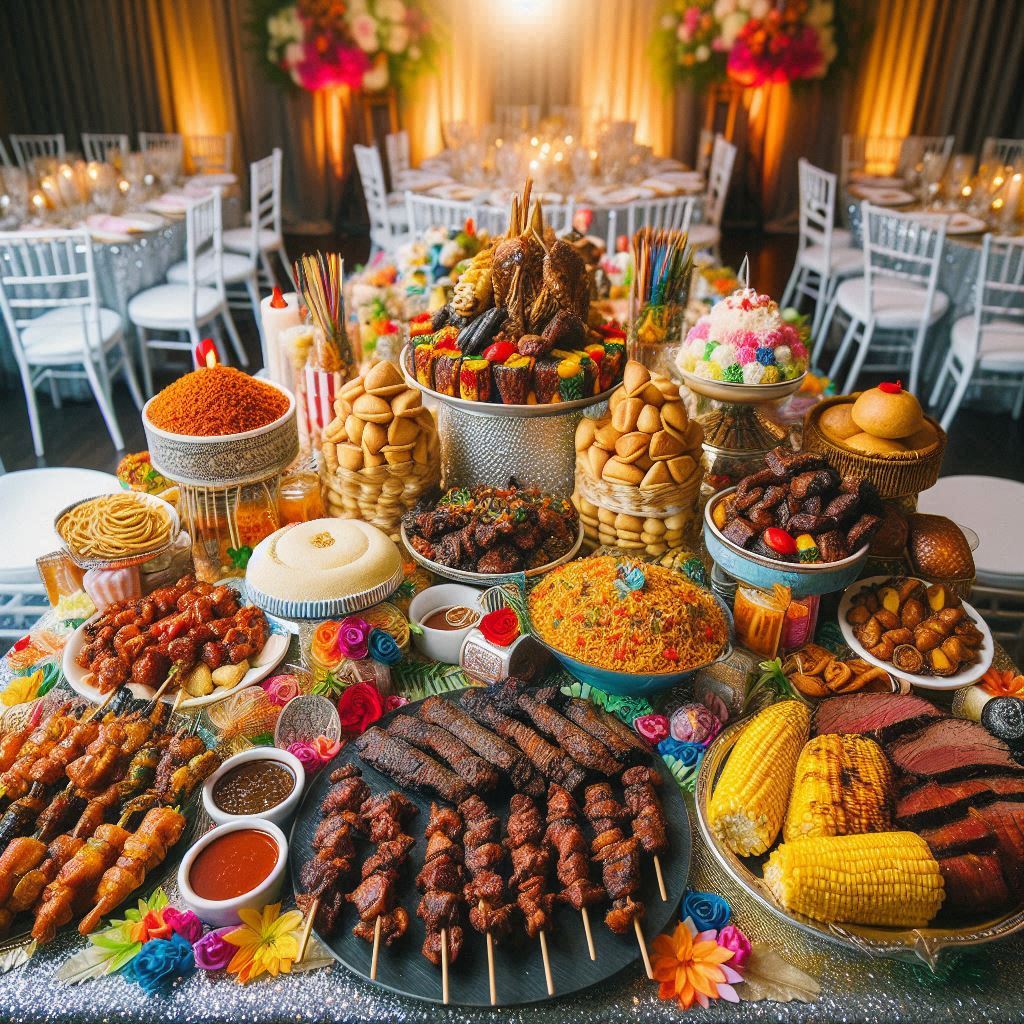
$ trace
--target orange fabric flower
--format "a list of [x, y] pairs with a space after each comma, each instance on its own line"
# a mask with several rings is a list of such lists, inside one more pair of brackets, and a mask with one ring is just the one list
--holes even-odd
[[153, 939], [165, 939], [170, 938], [172, 931], [171, 927], [165, 922], [161, 911], [150, 911], [133, 926], [130, 937], [135, 942], [145, 943]]
[[1015, 675], [1011, 670], [1001, 670], [991, 667], [983, 676], [980, 684], [983, 690], [993, 696], [1009, 696], [1024, 697], [1024, 675]]
[[341, 662], [342, 656], [338, 648], [338, 637], [342, 626], [339, 621], [328, 620], [316, 627], [311, 639], [311, 656], [322, 665], [332, 666]]
[[716, 930], [698, 932], [691, 919], [679, 923], [671, 935], [665, 934], [655, 937], [652, 946], [652, 963], [654, 980], [659, 983], [659, 998], [666, 1000], [676, 1000], [682, 1009], [689, 1009], [695, 1001], [707, 1009], [711, 1000], [724, 999], [731, 1002], [739, 1002], [739, 998], [732, 985], [742, 981], [742, 976], [726, 964], [735, 956], [734, 952], [718, 944]]

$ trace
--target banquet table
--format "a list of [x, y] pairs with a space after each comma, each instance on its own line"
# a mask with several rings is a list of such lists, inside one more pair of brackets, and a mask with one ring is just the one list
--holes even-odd
[[[680, 1021], [678, 1005], [659, 1000], [656, 985], [645, 978], [639, 962], [583, 993], [515, 1008], [493, 1010], [443, 1006], [403, 997], [368, 983], [338, 965], [240, 985], [225, 974], [199, 971], [174, 985], [170, 995], [147, 997], [137, 986], [115, 975], [78, 985], [65, 985], [54, 977], [64, 961], [83, 944], [74, 929], [65, 929], [51, 946], [36, 954], [29, 963], [0, 976], [0, 1012], [5, 1020], [94, 1024], [158, 1020], [183, 1024], [222, 1024], [233, 1021], [267, 1024], [274, 1022], [397, 1022], [471, 1024], [496, 1021], [562, 1024], [569, 1017], [581, 1024], [593, 1024], [623, 1017], [645, 1024]], [[886, 959], [871, 959], [804, 932], [767, 914], [730, 880], [699, 836], [692, 798], [686, 794], [693, 840], [689, 888], [722, 894], [732, 906], [734, 920], [753, 942], [763, 942], [820, 982], [821, 994], [814, 1002], [714, 1002], [707, 1011], [696, 1007], [689, 1014], [694, 1020], [763, 1022], [878, 1021], [930, 1024], [940, 1020], [964, 1020], [976, 1024], [1003, 1022], [1024, 1016], [1024, 991], [1014, 984], [1024, 950], [1022, 935], [945, 960], [935, 975], [924, 966]], [[498, 949], [497, 980], [500, 993], [501, 971], [517, 969], [510, 963], [534, 952], [503, 945]], [[176, 897], [175, 865], [168, 865], [161, 880], [173, 905]], [[7, 684], [7, 660], [0, 662], [0, 689]], [[287, 659], [290, 664], [300, 661], [297, 638]], [[999, 649], [996, 661], [1009, 666], [1007, 655]], [[557, 934], [550, 943], [555, 956], [559, 947]]]

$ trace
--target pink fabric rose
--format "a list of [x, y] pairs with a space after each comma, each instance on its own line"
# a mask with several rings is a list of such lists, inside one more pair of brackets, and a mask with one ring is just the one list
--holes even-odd
[[751, 943], [747, 936], [734, 924], [729, 924], [719, 932], [717, 940], [719, 945], [732, 951], [734, 955], [730, 965], [736, 970], [741, 970], [748, 960], [751, 953]]
[[181, 911], [169, 906], [164, 908], [162, 913], [164, 921], [173, 931], [191, 944], [195, 944], [203, 935], [203, 925], [193, 911]]
[[634, 727], [639, 734], [650, 743], [655, 744], [668, 737], [670, 728], [669, 720], [666, 716], [658, 714], [649, 714], [637, 717], [634, 722]]
[[385, 714], [409, 703], [409, 698], [398, 695], [389, 695], [384, 700], [384, 708]]
[[344, 657], [354, 660], [361, 660], [366, 658], [368, 654], [368, 638], [372, 627], [366, 620], [358, 616], [349, 616], [341, 622], [337, 644], [339, 653]]
[[314, 774], [321, 766], [321, 760], [313, 745], [304, 741], [295, 741], [287, 747], [287, 751], [292, 754], [299, 760], [307, 774]]
[[282, 707], [301, 693], [297, 678], [290, 674], [279, 674], [268, 677], [261, 684], [270, 702], [277, 706]]
[[228, 926], [209, 932], [193, 944], [193, 952], [196, 966], [204, 971], [213, 971], [225, 969], [237, 951], [238, 947], [225, 941], [225, 936], [236, 930], [238, 926]]

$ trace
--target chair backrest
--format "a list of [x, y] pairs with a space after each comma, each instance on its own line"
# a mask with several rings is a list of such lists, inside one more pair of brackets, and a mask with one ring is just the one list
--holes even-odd
[[185, 136], [184, 141], [193, 173], [200, 174], [230, 172], [232, 168], [233, 154], [233, 133], [227, 132], [222, 134], [194, 135]]
[[725, 202], [730, 184], [737, 151], [736, 146], [726, 140], [723, 135], [718, 134], [714, 141], [705, 204], [704, 217], [705, 221], [717, 227], [721, 225]]
[[679, 195], [670, 197], [635, 201], [629, 204], [626, 211], [626, 231], [631, 240], [638, 229], [644, 226], [659, 229], [673, 229], [685, 232], [689, 231], [696, 200], [694, 196]]
[[0, 166], [7, 167], [13, 166], [6, 147], [1, 137], [0, 139]]
[[995, 236], [987, 233], [983, 239], [976, 286], [974, 316], [977, 329], [976, 336], [979, 340], [985, 325], [993, 320], [1014, 321], [1024, 330], [1024, 237]]
[[139, 132], [139, 143], [140, 151], [144, 154], [155, 151], [175, 154], [177, 159], [177, 169], [179, 174], [183, 165], [184, 146], [182, 134], [176, 133]]
[[911, 135], [906, 138], [901, 146], [899, 167], [900, 173], [907, 177], [912, 177], [923, 169], [927, 161], [937, 157], [943, 167], [951, 155], [955, 136], [923, 136]]
[[0, 232], [0, 308], [19, 363], [24, 359], [19, 333], [40, 314], [59, 309], [77, 309], [82, 319], [84, 341], [98, 352], [102, 343], [99, 318], [99, 303], [91, 239], [87, 231], [50, 229], [30, 232]]
[[250, 216], [253, 229], [252, 256], [257, 258], [260, 250], [259, 231], [272, 231], [277, 239], [282, 238], [282, 170], [283, 164], [282, 149], [275, 147], [271, 155], [254, 162], [250, 166]]
[[469, 218], [478, 220], [478, 205], [472, 202], [449, 200], [414, 193], [406, 191], [405, 197], [409, 230], [413, 237], [417, 238], [428, 229], [434, 227], [443, 227], [457, 230], [461, 229]]
[[186, 244], [187, 282], [189, 289], [189, 302], [192, 318], [196, 319], [199, 287], [214, 287], [222, 299], [226, 298], [223, 274], [223, 263], [222, 198], [219, 191], [215, 190], [208, 196], [190, 203], [186, 211]]
[[710, 129], [701, 129], [699, 135], [695, 166], [696, 171], [703, 177], [706, 177], [710, 164], [715, 137], [715, 133]]
[[834, 228], [835, 200], [837, 185], [836, 175], [818, 168], [802, 157], [798, 163], [799, 187], [799, 246], [801, 250], [812, 245], [821, 245], [824, 251], [823, 267], [831, 266], [831, 251]]
[[387, 203], [387, 195], [382, 162], [379, 151], [375, 146], [367, 146], [355, 144], [353, 148], [366, 203], [370, 224], [371, 236], [383, 233], [386, 237], [391, 237], [391, 225]]
[[890, 280], [903, 284], [909, 283], [926, 288], [928, 295], [921, 314], [925, 317], [929, 315], [938, 277], [944, 245], [947, 220], [945, 216], [895, 212], [890, 209], [874, 206], [866, 201], [861, 203], [864, 238], [865, 279], [870, 303], [873, 309], [875, 287]]
[[385, 136], [385, 148], [387, 157], [388, 171], [392, 184], [394, 188], [397, 177], [410, 168], [410, 146], [409, 135], [407, 131], [403, 130], [394, 133], [390, 133]]
[[905, 140], [901, 137], [869, 137], [844, 134], [842, 138], [842, 151], [840, 175], [840, 184], [845, 187], [850, 182], [852, 175], [860, 172], [881, 175], [896, 175], [901, 167], [901, 151]]
[[116, 150], [123, 158], [129, 151], [130, 144], [128, 135], [124, 133], [112, 133], [82, 132], [81, 139], [84, 156], [87, 161], [109, 162], [112, 151]]
[[63, 160], [66, 154], [65, 137], [63, 133], [51, 134], [11, 134], [10, 139], [16, 162], [23, 169], [28, 170], [32, 161], [39, 157], [51, 157]]
[[984, 141], [981, 153], [981, 163], [996, 163], [1004, 167], [1008, 166], [1015, 167], [1024, 161], [1024, 139], [988, 137]]

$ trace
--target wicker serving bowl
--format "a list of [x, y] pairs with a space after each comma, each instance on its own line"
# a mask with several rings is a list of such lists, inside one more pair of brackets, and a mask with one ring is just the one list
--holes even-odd
[[935, 449], [927, 453], [911, 452], [892, 455], [868, 455], [846, 447], [843, 443], [828, 436], [820, 427], [821, 416], [829, 409], [841, 404], [851, 402], [854, 396], [838, 396], [816, 404], [805, 415], [802, 450], [821, 453], [840, 474], [865, 478], [875, 485], [883, 499], [912, 498], [915, 505], [918, 493], [933, 486], [938, 479], [948, 437], [936, 421], [926, 416], [925, 420], [936, 432], [938, 443]]
[[262, 382], [281, 391], [288, 398], [288, 407], [282, 415], [268, 425], [240, 433], [207, 437], [176, 434], [157, 427], [149, 420], [148, 411], [153, 399], [148, 400], [141, 413], [152, 464], [163, 475], [177, 483], [200, 487], [224, 487], [259, 482], [282, 472], [299, 454], [295, 396], [284, 387], [270, 380]]

